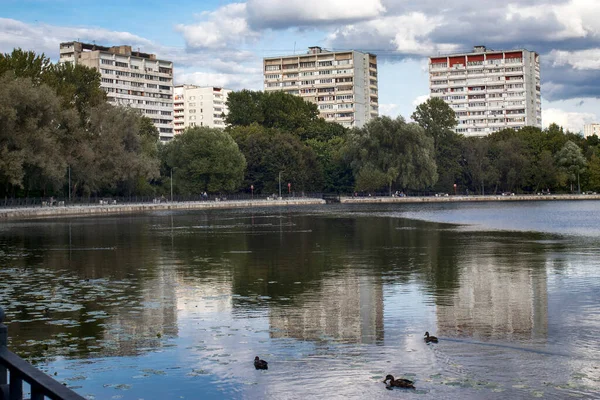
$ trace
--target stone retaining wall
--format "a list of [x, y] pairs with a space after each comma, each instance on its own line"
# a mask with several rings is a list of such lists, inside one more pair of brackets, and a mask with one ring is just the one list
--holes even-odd
[[58, 206], [48, 207], [26, 208], [0, 209], [0, 220], [37, 218], [71, 216], [87, 216], [141, 212], [171, 210], [216, 209], [243, 208], [306, 205], [326, 204], [323, 199], [284, 199], [282, 200], [262, 200], [228, 201], [176, 202], [172, 203], [146, 204], [108, 205], [86, 206], [68, 206], [62, 207]]
[[509, 195], [505, 196], [499, 195], [484, 196], [445, 196], [437, 197], [433, 196], [421, 197], [340, 197], [340, 203], [355, 204], [388, 203], [432, 203], [455, 202], [478, 202], [501, 201], [541, 201], [558, 200], [562, 201], [569, 200], [600, 200], [600, 195]]

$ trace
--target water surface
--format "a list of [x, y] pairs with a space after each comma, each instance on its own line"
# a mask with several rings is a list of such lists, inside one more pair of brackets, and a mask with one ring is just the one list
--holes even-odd
[[[438, 398], [491, 399], [522, 398], [598, 398], [600, 394], [600, 304], [600, 202], [570, 202], [330, 206], [278, 209], [166, 212], [98, 218], [75, 218], [6, 223], [0, 226], [0, 301], [7, 313], [11, 349], [86, 397], [98, 399], [295, 398]], [[385, 390], [383, 376], [390, 374], [415, 380], [417, 391]], [[269, 361], [269, 371], [255, 371], [252, 362], [255, 354]], [[441, 338], [439, 345], [426, 345], [422, 338], [426, 329]]]

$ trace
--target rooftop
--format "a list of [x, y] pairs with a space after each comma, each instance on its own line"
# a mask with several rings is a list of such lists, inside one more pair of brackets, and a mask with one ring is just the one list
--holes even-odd
[[61, 48], [65, 47], [70, 46], [76, 47], [81, 46], [80, 51], [99, 51], [128, 56], [133, 56], [152, 60], [156, 60], [156, 55], [151, 53], [144, 53], [139, 51], [132, 51], [131, 45], [108, 46], [104, 46], [98, 45], [94, 43], [85, 43], [77, 41], [70, 42], [64, 42], [60, 44]]

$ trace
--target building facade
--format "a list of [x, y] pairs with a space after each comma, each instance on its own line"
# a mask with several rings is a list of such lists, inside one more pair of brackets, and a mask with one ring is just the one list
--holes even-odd
[[599, 137], [600, 137], [600, 123], [592, 123], [590, 124], [585, 124], [584, 127], [584, 137], [594, 136], [595, 135]]
[[455, 112], [458, 122], [455, 132], [470, 136], [483, 136], [507, 128], [520, 128], [526, 126], [542, 127], [539, 54], [527, 50], [495, 51], [477, 45], [472, 52], [433, 57], [429, 57], [429, 74], [430, 96], [444, 99]]
[[101, 87], [107, 94], [107, 99], [111, 104], [128, 106], [140, 109], [145, 117], [150, 118], [159, 131], [161, 141], [167, 141], [173, 138], [173, 65], [172, 61], [158, 60], [154, 54], [142, 53], [138, 51], [132, 51], [131, 46], [117, 46], [109, 47], [77, 42], [60, 43], [60, 62], [78, 64], [93, 68], [99, 71], [101, 75]]
[[375, 55], [356, 51], [328, 51], [318, 47], [310, 47], [307, 54], [264, 58], [263, 62], [264, 82], [264, 91], [283, 91], [287, 93], [300, 96], [305, 100], [317, 104], [321, 117], [330, 122], [336, 122], [347, 127], [361, 127], [372, 118], [379, 116], [378, 99], [377, 60]]
[[174, 87], [174, 133], [179, 134], [183, 132], [185, 128], [196, 126], [204, 126], [214, 128], [224, 128], [225, 124], [223, 114], [228, 115], [227, 98], [231, 90], [218, 87], [203, 87], [192, 85], [180, 85]]

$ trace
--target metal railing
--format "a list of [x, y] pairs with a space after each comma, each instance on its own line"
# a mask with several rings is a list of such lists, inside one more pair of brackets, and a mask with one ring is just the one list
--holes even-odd
[[7, 348], [8, 334], [7, 326], [3, 324], [5, 315], [4, 311], [0, 306], [0, 400], [23, 400], [23, 384], [24, 382], [30, 386], [31, 400], [42, 400], [46, 399], [59, 400], [84, 400], [84, 398], [66, 387], [39, 370], [12, 352]]

